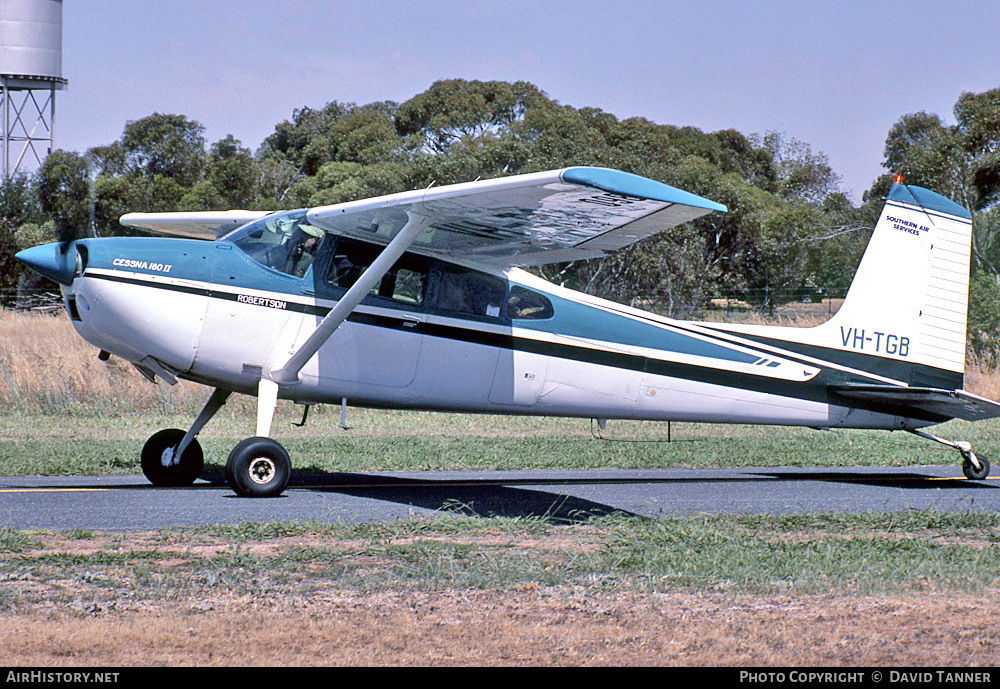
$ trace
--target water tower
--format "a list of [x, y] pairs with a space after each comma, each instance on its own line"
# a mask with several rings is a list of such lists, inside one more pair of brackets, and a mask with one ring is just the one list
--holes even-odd
[[2, 162], [4, 178], [41, 164], [52, 148], [55, 107], [55, 91], [66, 88], [67, 80], [62, 77], [62, 0], [4, 0], [0, 5], [0, 104], [3, 119], [2, 146]]

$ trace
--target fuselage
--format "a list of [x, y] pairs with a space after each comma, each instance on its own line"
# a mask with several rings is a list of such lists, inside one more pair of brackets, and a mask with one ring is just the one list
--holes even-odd
[[[671, 320], [555, 286], [518, 269], [492, 271], [427, 255], [407, 254], [300, 371], [300, 383], [281, 387], [281, 397], [308, 404], [348, 402], [357, 406], [556, 416], [895, 429], [920, 427], [941, 419], [903, 417], [874, 408], [850, 405], [827, 390], [837, 383], [882, 383], [905, 377], [899, 363], [888, 360], [861, 369], [856, 355], [800, 346], [774, 329], [774, 337], [727, 331], [718, 325]], [[77, 241], [83, 272], [63, 288], [68, 312], [78, 333], [95, 346], [151, 372], [177, 376], [210, 386], [254, 394], [261, 377], [300, 344], [349, 287], [352, 272], [378, 251], [377, 247], [332, 235], [325, 237], [306, 267], [294, 266], [296, 256], [264, 256], [259, 246], [226, 238], [213, 242], [142, 237]]]

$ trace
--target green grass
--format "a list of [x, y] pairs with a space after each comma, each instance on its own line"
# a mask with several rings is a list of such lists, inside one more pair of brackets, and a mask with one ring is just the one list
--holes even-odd
[[615, 558], [612, 569], [637, 573], [657, 586], [702, 589], [732, 588], [741, 592], [764, 593], [786, 590], [801, 593], [853, 593], [912, 592], [935, 586], [975, 593], [1000, 581], [1000, 517], [996, 515], [891, 514], [881, 513], [860, 515], [713, 517], [655, 521], [641, 528], [613, 534], [608, 554]]
[[[619, 517], [602, 519], [573, 527], [555, 526], [538, 519], [475, 519], [452, 517], [387, 524], [333, 524], [284, 522], [166, 531], [122, 548], [119, 540], [96, 537], [84, 539], [91, 550], [77, 550], [78, 543], [57, 534], [36, 534], [0, 539], [0, 578], [7, 590], [6, 607], [31, 607], [50, 598], [90, 596], [127, 595], [130, 601], [159, 598], [188, 601], [219, 595], [309, 596], [326, 590], [372, 592], [388, 590], [505, 589], [527, 585], [577, 587], [583, 590], [719, 592], [723, 593], [868, 595], [950, 591], [977, 594], [1000, 586], [1000, 515], [917, 513], [872, 515], [749, 516], [709, 516], [653, 520]], [[33, 582], [32, 593], [16, 594], [19, 582]]]
[[[702, 467], [900, 466], [959, 463], [955, 451], [902, 432], [868, 431], [820, 431], [804, 428], [671, 424], [668, 443], [666, 423], [612, 421], [602, 433], [587, 419], [553, 419], [360, 410], [350, 409], [348, 431], [339, 428], [339, 413], [329, 410], [314, 412], [304, 430], [291, 426], [299, 420], [297, 408], [283, 405], [273, 427], [273, 435], [289, 449], [296, 470], [319, 471], [560, 469]], [[6, 475], [130, 474], [139, 472], [139, 453], [147, 437], [163, 427], [185, 428], [192, 422], [189, 415], [139, 414], [110, 414], [51, 416], [12, 412], [0, 418], [0, 465]], [[208, 471], [221, 471], [231, 448], [253, 432], [253, 413], [245, 408], [224, 411], [200, 434]], [[969, 440], [978, 452], [995, 457], [1000, 435], [1000, 420], [976, 424], [954, 421], [936, 429], [940, 436]]]

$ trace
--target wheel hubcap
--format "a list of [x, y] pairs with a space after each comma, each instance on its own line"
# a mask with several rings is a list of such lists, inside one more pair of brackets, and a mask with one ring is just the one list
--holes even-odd
[[179, 464], [179, 458], [175, 456], [175, 451], [177, 446], [171, 446], [164, 449], [161, 455], [161, 465], [165, 468], [170, 468], [178, 464]]
[[257, 458], [252, 460], [249, 466], [249, 475], [252, 481], [260, 486], [268, 483], [275, 477], [276, 469], [274, 464], [269, 458]]

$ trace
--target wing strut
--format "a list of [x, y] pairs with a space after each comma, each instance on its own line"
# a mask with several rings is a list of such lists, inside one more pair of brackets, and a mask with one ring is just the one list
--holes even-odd
[[258, 398], [257, 436], [268, 438], [279, 387], [299, 383], [299, 373], [304, 366], [361, 302], [377, 285], [422, 231], [432, 223], [432, 219], [414, 210], [407, 210], [408, 221], [373, 262], [347, 291], [328, 314], [324, 317], [305, 341], [280, 365], [271, 368], [259, 382]]

